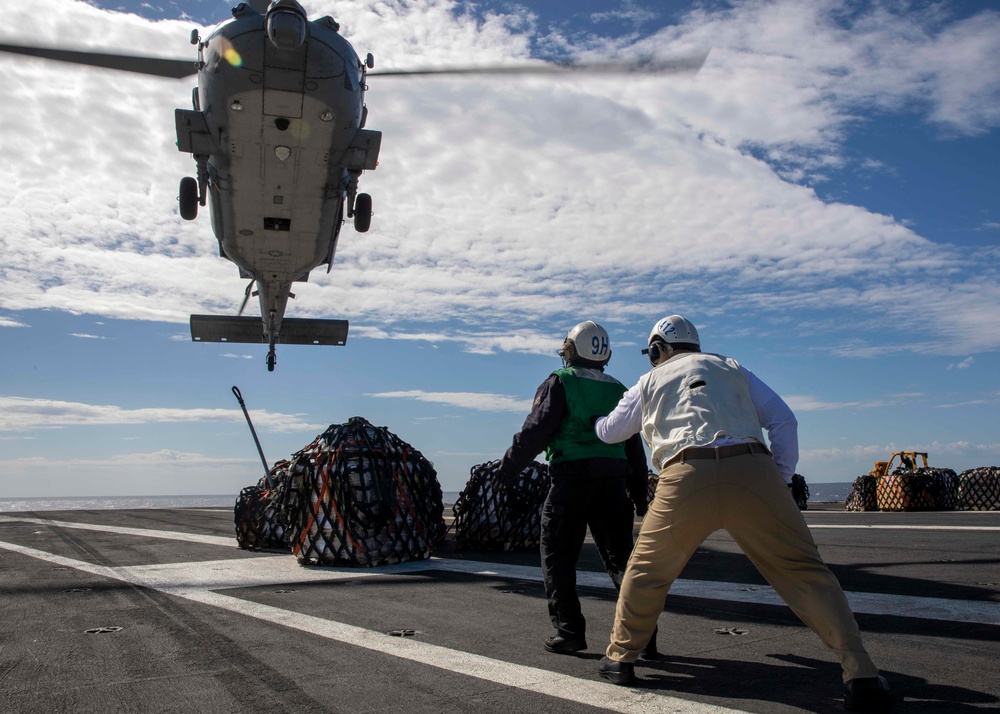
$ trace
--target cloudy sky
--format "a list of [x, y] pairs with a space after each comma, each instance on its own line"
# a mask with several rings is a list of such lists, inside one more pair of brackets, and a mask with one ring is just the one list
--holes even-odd
[[[279, 346], [276, 372], [265, 371], [266, 346], [192, 344], [186, 323], [190, 313], [236, 314], [245, 286], [235, 266], [219, 257], [207, 216], [186, 223], [177, 215], [177, 184], [195, 165], [175, 148], [173, 109], [189, 107], [195, 79], [165, 80], [0, 56], [0, 413], [0, 497], [231, 494], [259, 479], [262, 467], [231, 387], [241, 388], [269, 462], [290, 456], [330, 425], [358, 415], [389, 428], [435, 462], [444, 490], [460, 491], [473, 465], [500, 457], [528, 411], [535, 388], [559, 362], [555, 352], [569, 327], [587, 318], [602, 322], [613, 338], [610, 372], [629, 385], [649, 366], [639, 351], [655, 319], [678, 312], [699, 325], [705, 349], [734, 356], [785, 397], [800, 418], [801, 473], [812, 482], [850, 481], [896, 449], [928, 450], [932, 464], [962, 469], [1000, 463], [1000, 14], [992, 1], [843, 0], [464, 2], [445, 0], [317, 0], [304, 3], [312, 18], [332, 14], [361, 56], [372, 51], [379, 69], [711, 51], [696, 77], [369, 78], [368, 128], [383, 131], [379, 168], [361, 178], [375, 205], [371, 232], [362, 235], [345, 226], [333, 271], [318, 270], [297, 290], [288, 315], [350, 319], [347, 347]], [[194, 59], [188, 35], [230, 17], [227, 0], [35, 0], [6, 7], [0, 41]]]

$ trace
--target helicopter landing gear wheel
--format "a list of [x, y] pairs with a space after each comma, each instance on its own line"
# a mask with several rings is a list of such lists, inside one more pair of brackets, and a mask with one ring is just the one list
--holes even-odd
[[268, 372], [273, 372], [275, 367], [276, 360], [276, 356], [273, 346], [268, 354], [266, 360]]
[[191, 177], [185, 177], [180, 180], [179, 193], [180, 215], [185, 220], [194, 220], [197, 216], [198, 210], [199, 192], [197, 180]]
[[361, 193], [356, 196], [354, 211], [354, 222], [355, 230], [360, 233], [366, 232], [370, 229], [372, 214], [372, 199], [370, 195], [365, 193]]

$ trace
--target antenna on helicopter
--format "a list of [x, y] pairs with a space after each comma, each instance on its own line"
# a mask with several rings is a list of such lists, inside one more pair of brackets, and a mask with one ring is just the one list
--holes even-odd
[[242, 315], [245, 309], [252, 294], [252, 289], [256, 281], [255, 279], [251, 279], [250, 283], [247, 286], [244, 297], [238, 312], [238, 316]]

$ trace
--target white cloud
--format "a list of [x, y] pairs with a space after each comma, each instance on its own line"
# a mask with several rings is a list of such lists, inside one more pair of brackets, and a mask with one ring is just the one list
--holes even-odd
[[360, 325], [351, 325], [352, 335], [363, 338], [426, 342], [435, 345], [443, 343], [461, 344], [468, 353], [486, 354], [500, 351], [550, 355], [555, 353], [562, 340], [551, 335], [516, 329], [499, 333], [465, 331], [443, 332], [408, 332], [405, 328], [389, 329], [383, 327]]
[[959, 362], [955, 363], [950, 363], [947, 368], [948, 371], [955, 369], [960, 370], [964, 370], [970, 368], [975, 361], [974, 357], [971, 356]]
[[[252, 458], [227, 458], [198, 453], [161, 450], [152, 452], [120, 454], [106, 458], [55, 458], [50, 455], [0, 460], [0, 487], [6, 498], [98, 496], [102, 494], [113, 494], [117, 496], [172, 494], [238, 494], [242, 487], [255, 483], [262, 475], [259, 461]], [[65, 474], [72, 474], [72, 479], [66, 480]]]
[[794, 412], [803, 412], [831, 410], [852, 407], [861, 406], [862, 402], [830, 402], [812, 396], [796, 395], [786, 395], [784, 400]]
[[248, 463], [255, 463], [255, 459], [249, 458], [216, 457], [200, 453], [182, 452], [171, 450], [161, 450], [153, 452], [118, 454], [105, 459], [84, 459], [78, 458], [57, 460], [53, 461], [46, 457], [28, 457], [13, 459], [2, 462], [13, 468], [33, 466], [49, 462], [54, 466], [60, 468], [68, 468], [88, 466], [106, 467], [121, 466], [153, 466], [167, 464], [197, 468], [212, 467], [218, 465], [242, 465]]
[[366, 394], [365, 396], [379, 398], [407, 399], [478, 411], [527, 413], [531, 409], [532, 403], [531, 398], [526, 400], [504, 395], [485, 393], [459, 392], [430, 392], [419, 390], [398, 391]]
[[841, 402], [833, 402], [806, 395], [785, 395], [784, 400], [794, 412], [826, 411], [849, 408], [860, 408], [864, 409], [884, 407], [897, 405], [905, 401], [922, 397], [921, 393], [891, 394], [875, 399]]
[[0, 327], [27, 327], [29, 326], [12, 318], [0, 316]]
[[103, 340], [107, 339], [107, 337], [95, 335], [84, 333], [70, 333], [70, 336], [79, 338], [88, 339]]
[[[909, 332], [929, 320], [947, 326], [943, 348], [964, 355], [1000, 348], [1000, 292], [995, 264], [972, 250], [935, 245], [899, 221], [855, 206], [823, 202], [806, 183], [849, 162], [842, 143], [851, 125], [871, 111], [916, 111], [951, 134], [976, 135], [1000, 125], [997, 62], [1000, 13], [984, 11], [967, 21], [951, 22], [939, 12], [902, 12], [880, 4], [862, 10], [834, 0], [811, 3], [753, 0], [724, 11], [695, 10], [680, 23], [650, 37], [565, 41], [569, 52], [682, 51], [712, 47], [709, 62], [694, 80], [581, 78], [549, 79], [369, 79], [369, 127], [384, 132], [379, 168], [361, 179], [376, 201], [373, 229], [362, 237], [346, 226], [332, 273], [317, 270], [297, 291], [292, 316], [351, 318], [359, 336], [458, 343], [471, 352], [549, 353], [552, 328], [585, 313], [622, 323], [687, 307], [740, 324], [748, 313], [763, 323], [780, 324], [792, 313], [817, 325], [815, 335], [842, 350], [841, 315], [854, 315], [849, 354], [929, 350]], [[192, 81], [159, 80], [1, 57], [0, 176], [11, 189], [0, 209], [0, 310], [51, 309], [113, 317], [186, 322], [190, 313], [234, 314], [244, 290], [235, 267], [219, 257], [207, 216], [188, 224], [176, 214], [177, 181], [195, 168], [175, 147], [173, 109], [189, 106]], [[488, 63], [528, 58], [533, 24], [511, 15], [455, 16], [453, 3], [336, 3], [325, 0], [307, 4], [312, 16], [333, 12], [360, 54], [373, 51], [379, 67]], [[66, 0], [42, 0], [8, 9], [2, 40], [30, 37], [57, 46], [149, 47], [166, 56], [191, 57], [188, 22], [151, 22]], [[65, 130], [70, 106], [74, 131]]]
[[[859, 476], [871, 472], [875, 461], [887, 461], [894, 452], [914, 450], [914, 443], [890, 443], [883, 444], [858, 444], [853, 446], [813, 449], [805, 448], [800, 451], [800, 462], [797, 471], [806, 477], [807, 482], [848, 482]], [[1000, 443], [958, 441], [932, 442], [917, 445], [918, 450], [928, 453], [928, 462], [931, 467], [950, 468], [959, 473], [967, 469], [1000, 464]]]
[[969, 406], [992, 405], [1000, 404], [1000, 391], [990, 391], [984, 393], [978, 398], [955, 403], [940, 404], [937, 408], [948, 409]]
[[[886, 461], [895, 452], [913, 450], [913, 445], [889, 443], [880, 445], [869, 444], [852, 446], [802, 450], [801, 457], [813, 461], [835, 463], [839, 460], [857, 457], [863, 457]], [[959, 455], [968, 458], [997, 457], [1000, 453], [1000, 443], [973, 443], [965, 441], [945, 442], [934, 441], [920, 449], [928, 454], [928, 461], [931, 466], [946, 466], [945, 459]], [[973, 468], [972, 465], [956, 469]]]
[[647, 8], [639, 6], [632, 0], [622, 0], [619, 8], [607, 11], [591, 13], [589, 17], [594, 24], [610, 21], [620, 21], [630, 23], [637, 28], [646, 23], [657, 19], [657, 13]]
[[[85, 425], [140, 424], [182, 422], [245, 421], [241, 410], [217, 409], [143, 408], [128, 409], [112, 405], [95, 405], [55, 400], [0, 396], [0, 432]], [[253, 422], [256, 426], [276, 432], [323, 429], [322, 425], [305, 421], [302, 414], [285, 414], [273, 412], [251, 411]]]

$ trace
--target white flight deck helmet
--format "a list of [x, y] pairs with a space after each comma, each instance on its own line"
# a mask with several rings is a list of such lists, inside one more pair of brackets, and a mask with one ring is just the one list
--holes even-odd
[[659, 361], [663, 353], [660, 345], [693, 347], [700, 350], [700, 338], [694, 325], [684, 317], [677, 315], [670, 315], [657, 321], [650, 332], [647, 349], [642, 350], [642, 354], [647, 354], [651, 363], [655, 366]]
[[577, 360], [594, 363], [600, 366], [606, 365], [611, 356], [610, 343], [607, 331], [596, 322], [588, 320], [577, 325], [570, 330], [558, 353], [566, 365], [570, 365]]

